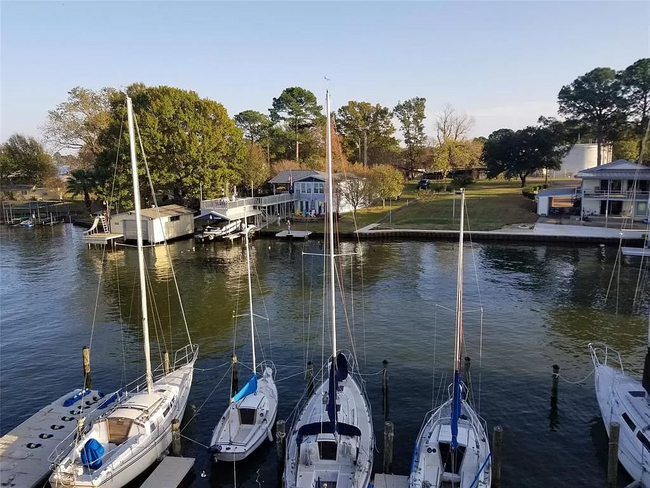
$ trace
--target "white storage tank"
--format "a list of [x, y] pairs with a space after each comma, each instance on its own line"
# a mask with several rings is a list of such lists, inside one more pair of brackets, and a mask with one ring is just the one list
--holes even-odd
[[[585, 144], [577, 144], [573, 145], [568, 154], [562, 160], [562, 166], [560, 171], [555, 172], [555, 176], [570, 177], [582, 170], [598, 166], [597, 151], [598, 145], [594, 143], [587, 143]], [[612, 161], [612, 145], [603, 145], [601, 149], [602, 153], [601, 164], [606, 164]]]

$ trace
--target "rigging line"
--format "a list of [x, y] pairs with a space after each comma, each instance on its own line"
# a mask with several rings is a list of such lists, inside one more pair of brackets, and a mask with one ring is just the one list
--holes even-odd
[[615, 273], [620, 260], [622, 252], [622, 233], [619, 239], [619, 244], [615, 260], [610, 277], [605, 297], [605, 303], [603, 306], [607, 303], [612, 286]]
[[583, 383], [595, 372], [595, 368], [592, 368], [592, 369], [588, 375], [583, 378], [576, 381], [574, 381], [568, 380], [558, 373], [558, 377], [567, 383], [572, 384], [574, 385]]
[[432, 373], [432, 391], [431, 395], [432, 409], [434, 405], [435, 385], [436, 362], [437, 340], [437, 325], [438, 309], [434, 307], [434, 341], [433, 350]]
[[178, 284], [173, 263], [166, 236], [166, 233], [163, 227], [159, 207], [158, 207], [154, 189], [143, 145], [142, 139], [140, 135], [139, 127], [137, 122], [137, 118], [134, 113], [135, 128], [137, 132], [147, 177], [152, 193], [152, 197], [155, 204], [156, 211], [161, 228], [162, 231], [163, 241], [172, 275], [174, 282], [180, 309], [186, 332], [189, 344], [192, 345], [191, 337], [188, 324], [186, 319], [185, 310], [181, 298], [180, 290]]
[[269, 341], [269, 352], [271, 360], [274, 358], [273, 349], [272, 335], [270, 319], [266, 302], [262, 288], [259, 276], [257, 269], [256, 263], [253, 263], [253, 267], [259, 292], [261, 298], [267, 321], [267, 326]]
[[158, 336], [158, 330], [160, 327], [160, 335], [162, 338], [162, 344], [165, 345], [165, 337], [159, 312], [155, 298], [153, 284], [149, 269], [145, 267], [146, 279], [146, 283], [148, 291], [148, 295], [149, 305], [152, 311], [152, 320], [156, 334], [156, 338], [161, 364], [163, 364], [163, 357], [161, 347], [161, 342]]
[[306, 371], [301, 371], [299, 372], [286, 377], [279, 379], [275, 381], [276, 384], [292, 378], [302, 375], [304, 376], [305, 372]]
[[[97, 290], [96, 295], [92, 321], [91, 326], [91, 331], [89, 341], [89, 352], [92, 352], [92, 347], [97, 316], [97, 312], [98, 310], [100, 293], [102, 285], [104, 272], [104, 260], [106, 253], [106, 245], [102, 251], [101, 264], [99, 274]], [[85, 388], [88, 373], [84, 373], [84, 388]]]
[[339, 288], [341, 293], [341, 297], [342, 307], [345, 319], [346, 327], [349, 335], [352, 352], [356, 359], [356, 348], [354, 338], [350, 324], [350, 319], [348, 315], [347, 302], [346, 302], [344, 285], [343, 274], [343, 266], [342, 259], [343, 258], [339, 257], [338, 262], [338, 267], [335, 271], [337, 280], [339, 284]]
[[118, 311], [119, 315], [120, 331], [122, 355], [122, 373], [121, 378], [120, 385], [124, 385], [126, 378], [126, 352], [125, 345], [124, 322], [122, 314], [121, 294], [120, 285], [119, 267], [117, 261], [117, 257], [116, 253], [113, 253], [113, 259], [115, 263], [116, 281], [117, 295]]
[[217, 384], [213, 388], [207, 397], [186, 423], [184, 427], [180, 431], [181, 433], [190, 425], [191, 421], [195, 418], [211, 397], [223, 381], [226, 376], [230, 372], [231, 368], [228, 368]]
[[[117, 178], [117, 170], [120, 152], [122, 137], [123, 130], [124, 120], [126, 113], [125, 111], [122, 116], [119, 133], [117, 149], [115, 161], [113, 179], [111, 187], [110, 200], [108, 201], [113, 202], [114, 200], [115, 190], [115, 186]], [[116, 212], [120, 212], [116, 201]], [[108, 205], [107, 208], [108, 211]]]
[[305, 288], [305, 266], [304, 261], [305, 257], [304, 252], [301, 255], [301, 283], [302, 305], [302, 336], [303, 340], [307, 339], [305, 343], [304, 354], [304, 359], [303, 364], [307, 364], [308, 360], [309, 341], [309, 337], [305, 335], [306, 313]]
[[230, 365], [231, 363], [232, 362], [228, 361], [214, 367], [210, 368], [194, 368], [195, 371], [206, 372], [212, 371]]

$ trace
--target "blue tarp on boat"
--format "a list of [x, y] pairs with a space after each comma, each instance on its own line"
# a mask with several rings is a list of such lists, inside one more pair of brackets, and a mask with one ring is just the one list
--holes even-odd
[[105, 451], [103, 445], [95, 439], [90, 439], [84, 446], [81, 451], [81, 457], [82, 463], [92, 469], [97, 469], [101, 467], [102, 463], [101, 458]]
[[242, 399], [251, 394], [256, 392], [257, 388], [257, 377], [255, 373], [254, 373], [250, 380], [246, 384], [233, 398], [233, 402], [236, 402]]

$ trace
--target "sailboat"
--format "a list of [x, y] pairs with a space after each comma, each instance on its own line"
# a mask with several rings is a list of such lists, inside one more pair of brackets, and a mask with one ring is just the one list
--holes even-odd
[[[230, 404], [214, 429], [210, 445], [210, 451], [213, 455], [215, 461], [229, 461], [233, 462], [243, 460], [260, 446], [266, 438], [272, 441], [272, 429], [277, 415], [278, 397], [277, 388], [274, 381], [274, 372], [272, 367], [264, 363], [258, 365], [256, 359], [255, 336], [255, 325], [253, 308], [249, 240], [249, 228], [244, 224], [246, 230], [242, 232], [245, 239], [248, 281], [251, 342], [252, 356], [252, 376], [246, 384], [231, 400]], [[259, 378], [258, 366], [263, 371]]]
[[329, 316], [331, 323], [332, 354], [324, 369], [328, 376], [308, 400], [291, 429], [287, 442], [287, 451], [283, 481], [286, 488], [335, 486], [339, 488], [357, 487], [366, 488], [369, 484], [372, 471], [374, 440], [371, 410], [360, 381], [353, 377], [355, 365], [353, 354], [337, 351], [335, 291], [336, 276], [334, 236], [332, 167], [330, 109], [330, 93], [326, 93], [327, 129], [327, 162], [328, 178], [327, 211], [329, 221], [327, 251], [329, 259]]
[[455, 340], [454, 353], [454, 374], [450, 398], [426, 417], [415, 444], [412, 466], [409, 482], [410, 488], [441, 488], [445, 487], [472, 488], [487, 488], [491, 486], [490, 462], [491, 456], [485, 423], [474, 410], [467, 399], [468, 390], [461, 379], [461, 358], [463, 335], [462, 323], [463, 305], [463, 257], [465, 192], [461, 189], [461, 203], [457, 283]]
[[87, 426], [77, 438], [68, 454], [55, 459], [50, 482], [54, 488], [87, 487], [118, 488], [130, 482], [163, 456], [172, 440], [172, 421], [183, 417], [193, 377], [194, 364], [198, 355], [198, 345], [190, 343], [176, 352], [172, 368], [154, 381], [151, 365], [149, 339], [142, 224], [136, 155], [132, 104], [131, 99], [126, 97], [137, 234], [137, 244], [145, 365], [146, 369], [144, 391], [130, 392], [106, 413]]

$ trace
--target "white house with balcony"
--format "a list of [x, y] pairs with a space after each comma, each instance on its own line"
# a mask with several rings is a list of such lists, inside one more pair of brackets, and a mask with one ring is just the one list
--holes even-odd
[[650, 179], [650, 167], [644, 166], [623, 159], [599, 166], [579, 171], [574, 177], [581, 179], [581, 208], [583, 216], [605, 216], [631, 218], [635, 220], [642, 220], [649, 217]]

